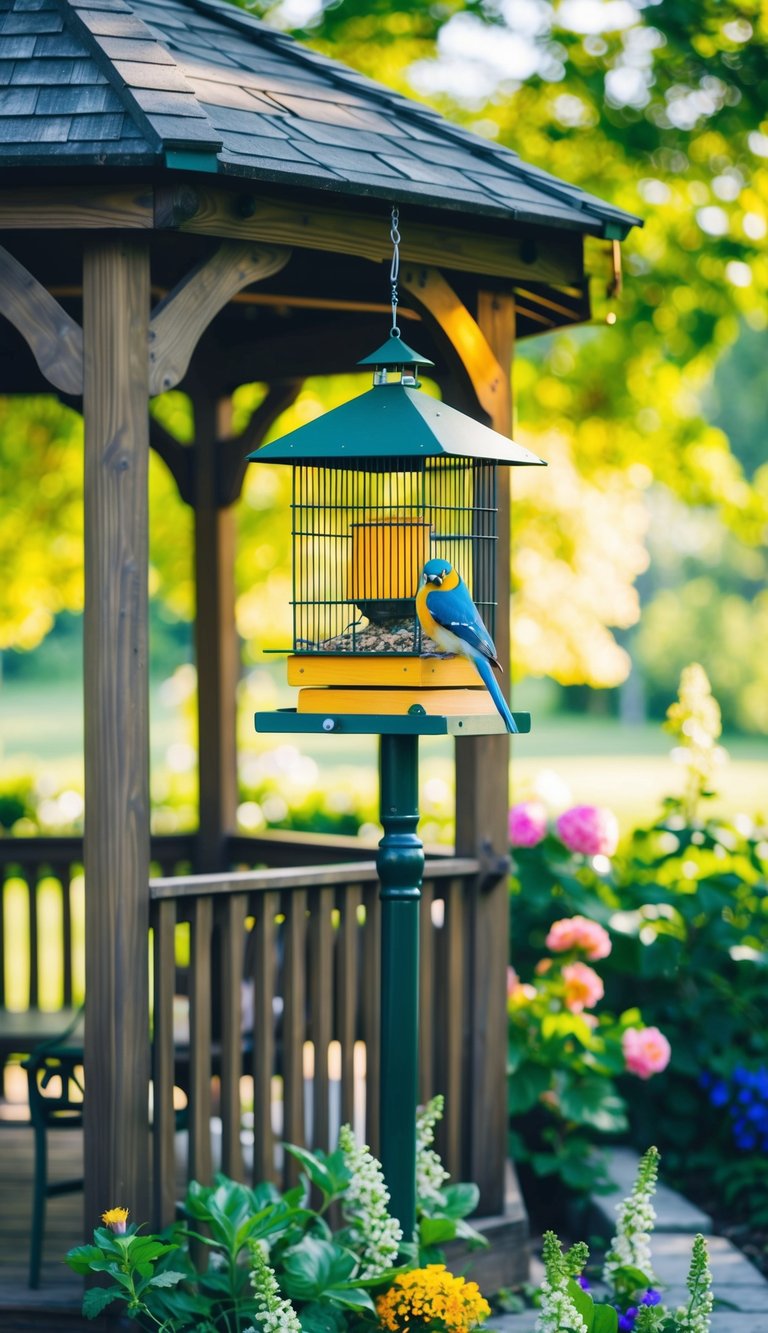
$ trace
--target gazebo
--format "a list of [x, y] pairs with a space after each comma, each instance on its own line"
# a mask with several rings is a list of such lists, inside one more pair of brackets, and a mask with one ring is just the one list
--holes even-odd
[[[254, 1082], [254, 1175], [273, 1173], [269, 1088], [279, 1043], [286, 1138], [305, 1139], [303, 1045], [315, 1046], [311, 1140], [321, 1146], [328, 1131], [328, 1046], [340, 1044], [342, 1109], [351, 1106], [354, 1047], [366, 1042], [369, 1140], [376, 1146], [376, 875], [365, 852], [338, 841], [236, 836], [235, 691], [239, 669], [234, 622], [234, 515], [247, 455], [311, 376], [346, 371], [384, 336], [390, 207], [399, 204], [403, 221], [401, 297], [409, 337], [432, 360], [443, 399], [508, 435], [511, 425], [510, 374], [516, 339], [589, 319], [584, 238], [618, 243], [637, 220], [266, 26], [224, 0], [0, 0], [0, 392], [54, 392], [84, 413], [85, 604], [86, 1218], [117, 1201], [160, 1224], [173, 1215], [174, 931], [189, 924], [188, 1013], [189, 1175], [210, 1175], [211, 1072], [219, 1086], [223, 1168], [241, 1175], [240, 1082], [246, 1060]], [[453, 1172], [479, 1181], [484, 1213], [502, 1211], [505, 1149], [505, 979], [507, 955], [505, 736], [457, 740], [456, 853], [429, 859], [425, 878], [421, 1081], [423, 1094], [447, 1093], [443, 1149]], [[166, 845], [150, 838], [147, 640], [147, 461], [150, 446], [162, 456], [194, 513], [200, 789], [199, 832]], [[67, 896], [67, 865], [81, 856], [79, 845], [0, 842], [2, 860], [26, 869], [33, 898], [37, 867], [54, 866]], [[177, 386], [193, 400], [195, 439], [184, 446], [148, 418], [148, 399]], [[228, 434], [225, 408], [235, 388], [256, 379], [270, 387], [242, 437]], [[500, 498], [498, 643], [504, 659], [508, 644], [509, 489]], [[245, 1043], [240, 999], [244, 967], [253, 989], [255, 1019]], [[272, 1023], [277, 990], [283, 1000], [279, 1038]], [[146, 1119], [150, 1079], [155, 1085], [151, 1136]], [[152, 861], [169, 873], [150, 879]]]

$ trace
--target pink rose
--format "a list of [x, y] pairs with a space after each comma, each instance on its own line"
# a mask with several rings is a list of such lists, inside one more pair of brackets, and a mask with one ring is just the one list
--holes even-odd
[[586, 1008], [592, 1008], [604, 996], [604, 988], [602, 980], [594, 970], [582, 962], [574, 962], [563, 967], [562, 974], [565, 985], [564, 1004], [571, 1013], [581, 1013]]
[[546, 938], [546, 945], [552, 952], [561, 953], [576, 950], [583, 952], [590, 961], [596, 961], [609, 955], [612, 947], [609, 934], [602, 926], [580, 915], [569, 918], [560, 919], [553, 924]]
[[509, 841], [511, 846], [527, 848], [534, 847], [543, 840], [547, 832], [547, 817], [545, 807], [539, 802], [529, 801], [513, 805], [509, 811], [508, 820]]
[[622, 1047], [627, 1071], [635, 1074], [642, 1079], [647, 1079], [667, 1068], [671, 1055], [670, 1043], [661, 1031], [656, 1026], [642, 1029], [629, 1028], [622, 1034]]
[[619, 832], [617, 819], [608, 808], [584, 805], [574, 807], [564, 812], [558, 819], [556, 825], [557, 834], [568, 849], [591, 857], [597, 855], [612, 856], [615, 852], [618, 844]]

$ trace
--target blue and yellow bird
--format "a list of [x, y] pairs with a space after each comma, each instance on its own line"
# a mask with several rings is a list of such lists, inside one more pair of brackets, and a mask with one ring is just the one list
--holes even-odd
[[491, 668], [502, 669], [497, 657], [496, 648], [483, 622], [466, 585], [458, 573], [448, 561], [443, 559], [432, 559], [425, 564], [419, 589], [416, 596], [416, 610], [422, 630], [440, 648], [447, 653], [464, 655], [472, 662], [488, 691], [509, 732], [517, 733], [518, 729]]

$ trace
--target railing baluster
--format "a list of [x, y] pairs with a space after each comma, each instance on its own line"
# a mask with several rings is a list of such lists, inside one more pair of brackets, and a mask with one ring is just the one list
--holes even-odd
[[341, 1046], [341, 1123], [353, 1125], [355, 1108], [355, 1077], [354, 1060], [355, 1042], [358, 1030], [359, 1000], [359, 954], [361, 935], [358, 910], [362, 902], [362, 891], [359, 885], [349, 885], [339, 891], [341, 921], [336, 973], [337, 987], [337, 1036]]
[[328, 1151], [329, 1146], [330, 1125], [328, 1049], [332, 1038], [333, 999], [333, 925], [332, 918], [335, 896], [333, 887], [312, 891], [311, 905], [309, 951], [310, 983], [310, 1003], [309, 1010], [311, 1034], [314, 1050], [312, 1146]]
[[379, 1148], [379, 1086], [380, 1021], [381, 929], [381, 909], [378, 884], [366, 885], [364, 896], [365, 920], [363, 955], [363, 1033], [366, 1050], [366, 1123], [365, 1138], [373, 1153], [377, 1155]]
[[173, 1006], [175, 986], [175, 939], [176, 903], [172, 900], [155, 903], [153, 913], [153, 1123], [152, 1196], [154, 1225], [160, 1230], [174, 1221], [176, 1192], [174, 1142], [175, 1118], [173, 1098], [175, 1079]]
[[191, 906], [190, 972], [190, 1064], [189, 1087], [190, 1110], [189, 1123], [189, 1178], [208, 1185], [212, 1176], [211, 1136], [210, 1130], [211, 1110], [211, 1013], [211, 956], [213, 913], [213, 902], [211, 898], [202, 897], [193, 899]]
[[464, 885], [460, 879], [453, 879], [444, 888], [445, 911], [444, 926], [442, 932], [442, 967], [443, 987], [438, 997], [441, 1013], [442, 1038], [444, 1046], [443, 1077], [443, 1090], [445, 1097], [445, 1112], [442, 1126], [441, 1145], [446, 1167], [454, 1178], [459, 1178], [461, 1173], [461, 1151], [464, 1030], [468, 1001], [465, 983]]
[[279, 895], [273, 891], [254, 895], [255, 909], [253, 968], [254, 999], [253, 1004], [253, 1045], [254, 1117], [253, 1182], [275, 1179], [274, 1138], [272, 1127], [272, 1077], [274, 1069], [275, 1031], [274, 1007], [276, 964], [276, 927], [275, 920], [279, 907]]
[[73, 1002], [73, 957], [71, 884], [72, 876], [72, 866], [68, 861], [52, 866], [52, 872], [61, 885], [62, 919], [61, 957], [62, 965], [62, 1002], [65, 1007], [71, 1007]]
[[[283, 1104], [284, 1108], [283, 1137], [286, 1142], [304, 1144], [304, 1043], [306, 1020], [306, 992], [305, 979], [306, 957], [306, 922], [307, 892], [302, 888], [283, 895], [283, 908], [286, 918], [284, 929], [285, 959], [283, 974]], [[300, 1166], [289, 1153], [286, 1159], [284, 1170], [285, 1186], [297, 1184]]]
[[434, 1041], [435, 1028], [434, 1019], [435, 984], [434, 965], [434, 944], [435, 930], [432, 920], [432, 904], [435, 897], [435, 884], [426, 881], [423, 885], [420, 906], [419, 981], [419, 1100], [425, 1103], [435, 1092]]
[[6, 877], [4, 873], [0, 877], [0, 1006], [5, 1007], [6, 1003], [6, 937], [5, 924], [6, 902]]
[[244, 927], [247, 901], [245, 895], [234, 895], [221, 904], [219, 927], [221, 932], [220, 973], [221, 1014], [222, 1018], [220, 1087], [222, 1131], [222, 1171], [233, 1179], [244, 1180], [244, 1173], [240, 1134], [241, 1113], [240, 1082], [242, 1071], [242, 998], [241, 991], [244, 955]]
[[41, 867], [39, 863], [30, 867], [27, 877], [28, 903], [28, 929], [29, 933], [28, 946], [29, 969], [28, 992], [28, 1006], [33, 1009], [39, 1006], [39, 950], [38, 927], [38, 894], [41, 875]]

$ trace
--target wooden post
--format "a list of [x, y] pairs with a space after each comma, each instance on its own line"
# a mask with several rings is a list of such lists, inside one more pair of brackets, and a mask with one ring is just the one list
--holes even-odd
[[[503, 1212], [507, 1129], [506, 1092], [506, 975], [508, 952], [508, 884], [505, 876], [478, 884], [471, 914], [472, 1007], [469, 1084], [469, 1158], [465, 1168], [480, 1187], [480, 1212], [486, 1215]], [[456, 743], [456, 855], [477, 855], [492, 861], [507, 851], [509, 741], [506, 735], [462, 739]], [[512, 435], [511, 369], [515, 335], [515, 309], [513, 296], [481, 292], [478, 299], [478, 324], [504, 373], [493, 392], [490, 426], [502, 434]], [[500, 467], [497, 561], [497, 588], [498, 602], [495, 640], [499, 656], [509, 681], [510, 468]]]
[[148, 590], [148, 364], [149, 262], [143, 243], [109, 239], [89, 243], [84, 257], [85, 577], [84, 661], [85, 694], [86, 1068], [85, 1135], [85, 1205], [87, 1233], [106, 1207], [126, 1205], [137, 1223], [148, 1218], [149, 1192], [148, 1111], [149, 1067], [148, 960], [149, 766], [147, 614]]
[[201, 393], [193, 397], [195, 423], [194, 466], [194, 532], [197, 605], [195, 631], [198, 695], [199, 828], [196, 867], [198, 874], [223, 870], [224, 838], [235, 829], [237, 797], [236, 744], [236, 694], [240, 664], [235, 622], [235, 506], [220, 504], [216, 443], [226, 435], [221, 418], [226, 403], [220, 408], [212, 396]]

